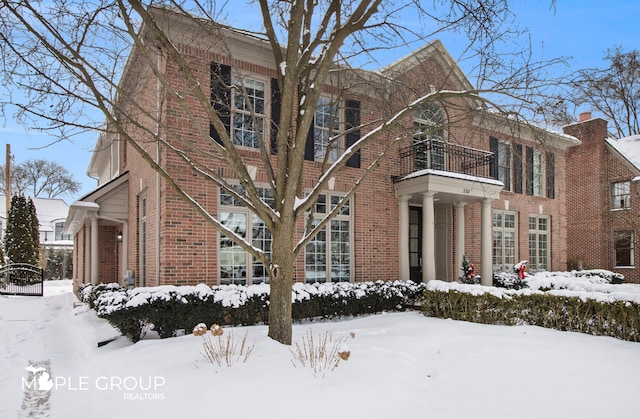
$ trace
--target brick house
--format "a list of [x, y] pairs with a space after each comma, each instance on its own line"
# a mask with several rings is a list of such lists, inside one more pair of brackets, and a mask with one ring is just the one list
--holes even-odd
[[635, 250], [640, 217], [640, 209], [638, 181], [640, 174], [640, 136], [634, 136], [617, 139], [609, 137], [606, 120], [591, 117], [591, 112], [581, 114], [578, 122], [564, 128], [564, 132], [580, 138], [583, 144], [568, 151], [567, 173], [568, 253], [569, 268], [597, 268], [606, 269], [623, 274], [627, 282], [640, 282], [640, 272], [635, 262]]
[[[566, 270], [567, 219], [566, 196], [566, 150], [581, 143], [575, 136], [547, 131], [481, 110], [480, 102], [466, 98], [452, 97], [420, 106], [384, 139], [360, 151], [330, 183], [315, 205], [315, 214], [322, 214], [349, 190], [354, 181], [397, 135], [411, 138], [393, 149], [334, 220], [304, 248], [295, 266], [297, 281], [431, 280], [454, 280], [459, 276], [462, 256], [467, 255], [482, 275], [484, 283], [490, 283], [493, 271], [508, 270], [521, 259], [530, 260], [529, 270]], [[113, 134], [101, 134], [87, 172], [98, 180], [98, 188], [71, 205], [66, 228], [75, 238], [74, 277], [76, 284], [121, 281], [126, 276], [137, 286], [168, 284], [252, 284], [268, 280], [263, 266], [211, 226], [178, 198], [174, 190], [130, 147]], [[386, 117], [431, 90], [471, 89], [469, 82], [440, 42], [434, 41], [378, 71], [337, 67], [324, 87], [305, 153], [304, 188], [312, 188], [321, 172], [321, 160], [327, 151], [326, 134], [333, 124], [339, 130], [352, 130], [332, 153], [341, 152]], [[265, 126], [275, 125], [280, 117], [276, 69], [267, 41], [225, 27], [216, 35], [225, 40], [224, 45], [194, 36], [189, 21], [174, 13], [159, 11], [201, 84], [211, 86], [212, 98], [228, 98], [231, 112], [226, 121], [264, 201], [273, 199], [262, 167], [256, 139], [242, 122], [243, 110], [233, 90], [228, 89], [231, 79], [248, 87]], [[205, 208], [231, 227], [243, 232], [254, 244], [268, 250], [271, 238], [262, 221], [214, 185], [205, 181], [157, 143], [141, 139], [141, 143]], [[209, 125], [203, 114], [190, 122], [179, 104], [170, 96], [157, 100], [162, 95], [148, 70], [132, 57], [121, 78], [150, 115], [156, 112], [164, 117], [164, 138], [196, 138], [193, 132]], [[180, 89], [176, 68], [158, 55], [158, 70]], [[232, 184], [237, 183], [226, 162], [212, 159], [210, 164]]]

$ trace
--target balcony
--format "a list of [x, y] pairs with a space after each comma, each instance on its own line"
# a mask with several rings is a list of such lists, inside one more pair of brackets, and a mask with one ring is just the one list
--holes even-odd
[[398, 181], [413, 173], [428, 169], [456, 173], [480, 178], [495, 179], [491, 172], [494, 153], [486, 151], [444, 142], [436, 139], [426, 139], [400, 150], [400, 173]]

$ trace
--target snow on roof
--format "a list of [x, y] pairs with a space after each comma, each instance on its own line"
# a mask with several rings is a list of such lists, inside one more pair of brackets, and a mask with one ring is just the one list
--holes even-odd
[[635, 135], [631, 136], [618, 139], [611, 138], [605, 139], [606, 143], [610, 145], [613, 148], [631, 163], [636, 169], [640, 171], [640, 135]]
[[[65, 201], [61, 199], [39, 198], [31, 198], [34, 204], [39, 223], [42, 225], [50, 225], [54, 221], [64, 222], [67, 216], [69, 209], [69, 207]], [[0, 217], [6, 219], [6, 209], [4, 205], [0, 205]], [[0, 195], [0, 202], [4, 202], [5, 198], [5, 195]]]
[[504, 183], [498, 180], [494, 179], [481, 177], [477, 176], [446, 171], [433, 169], [423, 169], [414, 172], [402, 178], [404, 180], [431, 174], [441, 176], [453, 178], [474, 182], [478, 182], [486, 184], [491, 184], [499, 186], [504, 186]]

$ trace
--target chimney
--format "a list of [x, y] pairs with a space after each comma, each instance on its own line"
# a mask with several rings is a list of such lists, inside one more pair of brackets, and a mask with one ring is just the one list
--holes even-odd
[[579, 114], [579, 122], [587, 121], [588, 120], [592, 119], [592, 113], [590, 112], [583, 112]]

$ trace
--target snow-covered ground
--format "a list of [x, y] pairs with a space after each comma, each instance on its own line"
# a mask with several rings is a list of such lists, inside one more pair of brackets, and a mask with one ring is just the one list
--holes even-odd
[[[514, 327], [492, 326], [429, 318], [415, 312], [384, 314], [348, 320], [294, 325], [294, 342], [300, 342], [311, 331], [316, 338], [331, 330], [334, 337], [344, 339], [352, 356], [346, 361], [341, 361], [336, 369], [313, 375], [311, 368], [294, 367], [291, 349], [267, 339], [265, 325], [232, 329], [237, 340], [248, 333], [247, 342], [255, 345], [247, 361], [225, 367], [209, 364], [203, 356], [203, 338], [191, 335], [162, 340], [144, 340], [134, 345], [122, 337], [100, 348], [96, 344], [119, 334], [73, 296], [69, 281], [46, 282], [45, 297], [0, 297], [0, 418], [31, 417], [66, 418], [170, 418], [178, 415], [185, 418], [384, 418], [592, 418], [637, 417], [640, 388], [640, 344], [598, 337], [525, 326]], [[225, 337], [232, 330], [225, 327]]]

